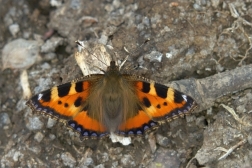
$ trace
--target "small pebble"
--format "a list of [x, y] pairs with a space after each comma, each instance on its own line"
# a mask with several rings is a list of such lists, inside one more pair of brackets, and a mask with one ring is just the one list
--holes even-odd
[[152, 152], [153, 153], [156, 151], [157, 147], [156, 143], [156, 139], [153, 133], [150, 133], [148, 137], [148, 141]]
[[83, 167], [81, 168], [88, 167], [94, 164], [94, 162], [92, 158], [88, 157], [87, 158], [83, 157], [79, 162], [78, 167]]
[[100, 39], [97, 41], [100, 43], [106, 45], [108, 40], [108, 36], [104, 35], [101, 35]]
[[195, 122], [196, 118], [196, 116], [192, 115], [188, 115], [190, 116], [186, 116], [186, 122], [189, 122], [187, 123], [191, 122]]
[[220, 2], [220, 0], [211, 0], [212, 5], [215, 9], [216, 8], [219, 6]]
[[63, 162], [64, 165], [70, 167], [75, 167], [76, 163], [76, 159], [68, 152], [63, 153], [61, 154], [61, 158]]
[[118, 166], [118, 161], [114, 161], [116, 162], [113, 162], [111, 167], [113, 168], [117, 168]]
[[104, 168], [106, 167], [102, 164], [100, 164], [94, 167], [95, 168]]
[[170, 143], [171, 145], [171, 142], [168, 138], [163, 136], [159, 134], [156, 134], [156, 138], [157, 144], [158, 144], [163, 147], [167, 147]]
[[53, 7], [60, 7], [62, 5], [62, 1], [60, 0], [50, 0], [50, 5]]
[[131, 155], [127, 154], [123, 155], [123, 156], [120, 161], [121, 161], [122, 165], [125, 167], [132, 167], [136, 166], [136, 165]]
[[47, 70], [51, 69], [50, 63], [49, 65], [46, 61], [45, 63], [42, 64], [41, 67], [43, 70]]
[[195, 3], [194, 2], [193, 7], [194, 9], [199, 11], [200, 9], [201, 11], [201, 6]]
[[57, 37], [53, 37], [51, 38], [44, 43], [41, 47], [41, 52], [43, 53], [47, 53], [54, 52], [58, 46], [62, 45], [63, 43], [63, 38]]
[[27, 149], [28, 149], [37, 155], [41, 153], [42, 149], [41, 150], [41, 146], [30, 146], [32, 147], [27, 147]]
[[236, 110], [238, 113], [242, 113], [246, 112], [245, 105], [239, 105], [236, 109]]
[[52, 128], [57, 122], [55, 119], [49, 118], [48, 119], [46, 127], [48, 128]]
[[13, 156], [13, 160], [16, 162], [25, 155], [23, 154], [19, 151], [15, 151]]
[[172, 58], [173, 54], [172, 56], [172, 53], [166, 53], [166, 58], [170, 58], [168, 59]]
[[40, 133], [42, 132], [37, 132], [34, 137], [34, 138], [37, 142], [41, 142], [44, 137], [44, 134]]
[[252, 145], [252, 133], [249, 134], [247, 139], [249, 144]]
[[7, 125], [11, 123], [8, 113], [0, 113], [0, 127], [1, 127], [5, 125]]
[[205, 117], [203, 116], [196, 118], [196, 122], [195, 122], [198, 127], [203, 128], [206, 126], [205, 121]]
[[12, 36], [16, 37], [17, 34], [20, 30], [20, 28], [18, 24], [12, 24], [9, 26], [9, 30], [12, 35]]
[[146, 59], [150, 61], [151, 62], [161, 62], [162, 60], [163, 54], [157, 51], [153, 51], [149, 54], [146, 54], [144, 57], [144, 59]]
[[57, 137], [53, 134], [49, 134], [49, 138], [52, 140], [53, 140]]
[[28, 119], [28, 123], [27, 121], [26, 127], [30, 130], [38, 130], [42, 129], [43, 125], [44, 125], [43, 122], [40, 121], [39, 117], [35, 116], [36, 117], [29, 117]]

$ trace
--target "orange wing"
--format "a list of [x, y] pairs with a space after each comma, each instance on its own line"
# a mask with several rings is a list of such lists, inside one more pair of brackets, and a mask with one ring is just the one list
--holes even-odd
[[139, 99], [140, 105], [139, 110], [134, 117], [130, 118], [124, 123], [123, 123], [119, 129], [118, 134], [126, 136], [141, 135], [150, 130], [154, 129], [161, 123], [166, 121], [170, 121], [179, 117], [183, 117], [183, 116], [188, 114], [196, 108], [196, 103], [191, 97], [169, 87], [159, 84], [153, 82], [151, 83], [144, 81], [135, 81], [134, 86], [136, 90], [136, 94]]
[[89, 94], [92, 83], [89, 81], [79, 81], [75, 82], [67, 83], [62, 85], [56, 86], [37, 95], [31, 98], [26, 104], [31, 107], [33, 111], [36, 111], [60, 120], [61, 121], [68, 124], [68, 128], [69, 127], [80, 134], [82, 138], [99, 138], [107, 136], [109, 133], [107, 132], [105, 127], [96, 120], [92, 118], [88, 115], [87, 108], [88, 104], [85, 103]]

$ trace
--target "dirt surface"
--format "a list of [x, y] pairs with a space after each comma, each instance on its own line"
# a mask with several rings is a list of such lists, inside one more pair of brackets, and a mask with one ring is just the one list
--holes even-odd
[[[252, 79], [252, 44], [251, 40], [252, 32], [252, 2], [246, 1], [232, 0], [228, 1], [218, 0], [172, 1], [128, 0], [124, 1], [112, 0], [103, 1], [69, 0], [64, 1], [56, 0], [27, 1], [23, 0], [0, 0], [0, 40], [2, 68], [7, 68], [0, 73], [0, 167], [94, 167], [98, 168], [107, 167], [211, 167], [252, 167], [252, 87], [242, 75], [247, 72], [246, 79]], [[25, 74], [23, 70], [27, 69], [32, 95], [51, 87], [74, 79], [83, 76], [74, 58], [74, 54], [77, 50], [76, 40], [112, 46], [117, 60], [121, 61], [128, 55], [130, 55], [125, 65], [136, 67], [131, 73], [143, 76], [164, 84], [173, 81], [196, 79], [210, 82], [206, 88], [193, 87], [187, 86], [186, 93], [192, 95], [199, 104], [199, 108], [191, 115], [165, 124], [154, 133], [138, 139], [134, 139], [132, 145], [124, 146], [119, 143], [112, 143], [110, 139], [82, 141], [60, 123], [37, 114], [33, 114], [25, 104], [25, 98], [30, 94], [24, 94], [20, 83], [20, 73]], [[5, 46], [17, 39], [23, 39], [38, 46], [31, 50], [15, 44], [7, 54], [3, 52]], [[190, 94], [197, 91], [207, 95], [219, 95], [211, 98], [212, 103], [210, 107], [205, 105], [211, 99], [200, 99], [198, 95]], [[217, 89], [227, 85], [231, 86], [238, 80], [239, 86], [221, 91]], [[213, 81], [213, 75], [219, 75], [221, 80]], [[151, 40], [139, 48], [147, 39]], [[243, 73], [239, 73], [239, 68], [243, 68]], [[131, 54], [125, 52], [124, 46]], [[229, 155], [223, 156], [227, 151]], [[27, 58], [22, 57], [27, 54]]]

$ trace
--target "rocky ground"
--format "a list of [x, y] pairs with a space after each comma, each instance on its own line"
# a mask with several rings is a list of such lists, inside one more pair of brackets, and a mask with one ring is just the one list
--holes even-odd
[[[0, 74], [0, 161], [1, 167], [94, 167], [98, 168], [109, 167], [218, 167], [226, 168], [235, 167], [252, 167], [252, 44], [251, 40], [252, 32], [252, 2], [248, 0], [244, 1], [234, 0], [225, 1], [221, 0], [170, 1], [130, 0], [123, 1], [115, 0], [100, 1], [76, 0], [42, 0], [38, 1], [30, 0], [14, 0], [10, 1], [0, 0], [0, 13], [1, 19], [0, 30], [1, 66], [3, 70]], [[82, 141], [60, 123], [37, 114], [33, 114], [25, 104], [26, 100], [31, 94], [28, 90], [22, 91], [28, 84], [23, 82], [28, 78], [32, 95], [54, 86], [83, 76], [74, 58], [74, 54], [77, 50], [76, 39], [92, 43], [112, 46], [117, 60], [121, 61], [129, 54], [126, 64], [135, 68], [131, 73], [143, 76], [164, 84], [170, 84], [193, 97], [199, 105], [198, 109], [185, 118], [181, 118], [165, 124], [154, 133], [134, 140], [130, 145], [124, 146], [119, 143], [112, 143], [110, 139]], [[151, 40], [145, 44], [146, 38]]]

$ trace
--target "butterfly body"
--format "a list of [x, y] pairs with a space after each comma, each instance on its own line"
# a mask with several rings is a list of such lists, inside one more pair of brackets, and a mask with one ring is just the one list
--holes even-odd
[[99, 115], [94, 118], [105, 126], [109, 132], [113, 132], [117, 131], [121, 123], [125, 121], [136, 113], [138, 109], [137, 109], [139, 102], [135, 94], [135, 90], [133, 84], [128, 80], [126, 80], [124, 76], [119, 72], [119, 68], [115, 64], [115, 62], [111, 62], [111, 64], [108, 68], [104, 75], [95, 82], [91, 88], [91, 93], [87, 99], [88, 107], [87, 111], [90, 111], [90, 116], [94, 116], [97, 114]]
[[65, 123], [72, 129], [79, 133], [82, 138], [102, 138], [108, 136], [111, 132], [123, 136], [140, 136], [149, 131], [156, 129], [162, 122], [169, 121], [176, 118], [181, 117], [189, 113], [196, 107], [196, 103], [191, 97], [171, 88], [148, 80], [144, 78], [126, 74], [121, 74], [119, 68], [112, 60], [105, 74], [90, 75], [75, 81], [61, 85], [52, 88], [32, 97], [27, 103], [32, 109], [34, 111], [56, 118]]

